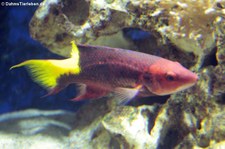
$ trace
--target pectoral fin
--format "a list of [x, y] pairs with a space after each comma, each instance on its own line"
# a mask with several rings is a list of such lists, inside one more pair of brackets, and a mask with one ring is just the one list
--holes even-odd
[[138, 86], [135, 88], [123, 88], [119, 87], [114, 90], [114, 96], [115, 100], [117, 100], [118, 105], [125, 105], [131, 100], [138, 94], [141, 87], [142, 86]]

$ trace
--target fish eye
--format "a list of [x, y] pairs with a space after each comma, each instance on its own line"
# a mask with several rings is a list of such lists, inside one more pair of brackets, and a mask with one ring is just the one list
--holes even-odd
[[167, 75], [166, 78], [168, 81], [174, 81], [175, 80], [173, 76], [169, 75]]
[[176, 74], [172, 72], [167, 72], [166, 75], [166, 80], [171, 81], [175, 81], [176, 78]]

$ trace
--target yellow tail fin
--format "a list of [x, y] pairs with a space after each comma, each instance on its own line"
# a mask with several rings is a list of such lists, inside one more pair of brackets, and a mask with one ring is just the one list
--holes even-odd
[[28, 60], [16, 65], [12, 66], [10, 69], [11, 71], [11, 69], [19, 67], [24, 66], [26, 67], [31, 75], [31, 76], [35, 82], [39, 84], [45, 88], [52, 88], [56, 87], [57, 83], [57, 80], [61, 75], [66, 74], [79, 74], [81, 70], [79, 64], [79, 51], [76, 45], [75, 44], [72, 40], [71, 45], [72, 43], [71, 58], [66, 59], [62, 60]]

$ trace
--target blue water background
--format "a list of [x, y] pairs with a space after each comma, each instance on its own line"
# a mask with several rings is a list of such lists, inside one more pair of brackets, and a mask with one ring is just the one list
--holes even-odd
[[[20, 68], [9, 71], [10, 67], [21, 62], [30, 59], [63, 58], [59, 56], [50, 52], [38, 42], [32, 39], [29, 34], [29, 22], [33, 15], [37, 7], [33, 6], [22, 6], [6, 7], [0, 6], [0, 15], [1, 19], [0, 28], [0, 56], [1, 60], [0, 75], [0, 114], [8, 112], [31, 108], [46, 109], [63, 109], [72, 111], [76, 111], [84, 102], [71, 102], [69, 99], [73, 98], [76, 94], [74, 86], [70, 86], [58, 94], [53, 96], [49, 96], [45, 98], [40, 98], [48, 92], [42, 88], [31, 80], [25, 68]], [[140, 40], [144, 40], [142, 39], [147, 38], [151, 35], [138, 29], [124, 29], [125, 36], [135, 41]], [[36, 2], [41, 2], [41, 0], [29, 0], [29, 2]], [[16, 0], [15, 2], [28, 2], [23, 0]]]
[[[37, 8], [38, 7], [30, 6], [4, 7], [0, 6], [0, 13], [1, 19], [0, 28], [0, 53], [1, 62], [0, 73], [0, 83], [1, 81], [0, 90], [0, 113], [2, 113], [19, 110], [30, 108], [49, 109], [62, 109], [74, 111], [80, 106], [81, 102], [73, 102], [64, 99], [71, 99], [76, 95], [74, 87], [69, 87], [57, 95], [44, 98], [40, 98], [48, 92], [42, 88], [31, 80], [28, 74], [24, 68], [20, 68], [9, 71], [10, 67], [21, 62], [25, 60], [32, 59], [63, 58], [51, 53], [44, 47], [38, 42], [32, 39], [29, 34], [29, 22]], [[29, 2], [42, 2], [39, 0], [37, 1], [33, 0]]]

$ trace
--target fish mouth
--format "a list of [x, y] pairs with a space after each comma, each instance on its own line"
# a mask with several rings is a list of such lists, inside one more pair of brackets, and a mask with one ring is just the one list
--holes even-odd
[[145, 91], [143, 92], [145, 95], [149, 94], [153, 95], [157, 95], [162, 96], [171, 94], [176, 93], [183, 90], [187, 89], [195, 85], [197, 82], [199, 78], [198, 77], [196, 74], [192, 73], [192, 74], [188, 76], [190, 77], [185, 77], [185, 80], [184, 78], [182, 83], [181, 83], [176, 87], [172, 87], [166, 86], [169, 88], [163, 88], [160, 84], [156, 83], [154, 88], [152, 88], [148, 86], [143, 86], [143, 88], [141, 88]]
[[195, 85], [197, 83], [195, 82], [193, 83], [191, 83], [178, 87], [173, 93], [187, 89]]
[[194, 84], [198, 81], [199, 78], [198, 75], [192, 72], [188, 73], [186, 73], [188, 74], [183, 77], [187, 79], [183, 79], [187, 81], [184, 82], [188, 82], [186, 83], [190, 85], [191, 84], [195, 85]]
[[198, 77], [196, 77], [192, 80], [188, 82], [190, 83], [186, 83], [182, 85], [175, 88], [171, 88], [165, 89], [159, 90], [161, 89], [154, 91], [150, 89], [152, 88], [144, 87], [149, 91], [147, 92], [151, 92], [153, 94], [162, 96], [167, 95], [174, 94], [172, 93], [177, 93], [177, 92], [185, 90], [193, 86], [197, 83]]
[[179, 92], [180, 91], [186, 90], [187, 89], [195, 85], [195, 83], [190, 83], [192, 84], [187, 84], [176, 88], [172, 90], [168, 90], [160, 93], [158, 92], [154, 93], [157, 95], [164, 96], [164, 95], [168, 95]]
[[180, 86], [176, 89], [175, 88], [175, 92], [181, 91], [189, 88], [195, 85], [197, 82], [199, 78], [198, 75], [193, 73], [191, 77], [186, 80], [186, 83]]

